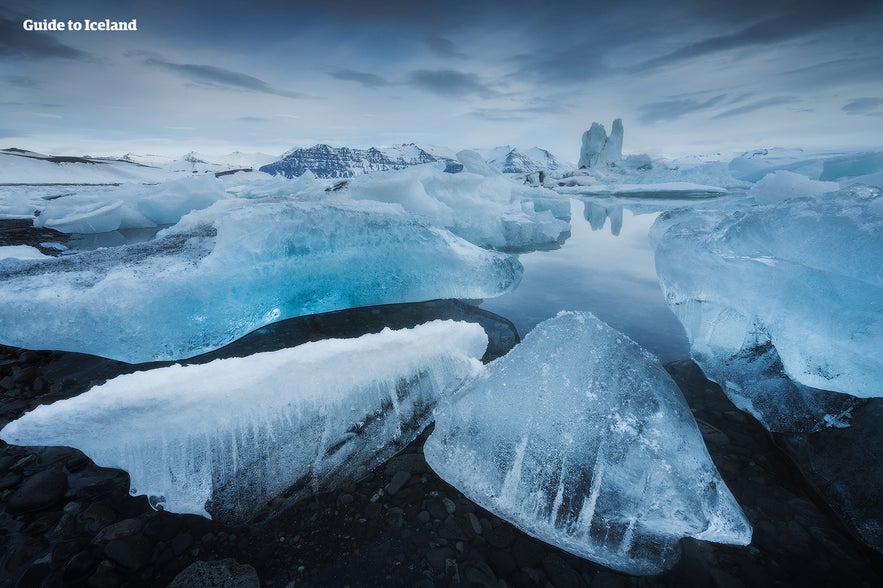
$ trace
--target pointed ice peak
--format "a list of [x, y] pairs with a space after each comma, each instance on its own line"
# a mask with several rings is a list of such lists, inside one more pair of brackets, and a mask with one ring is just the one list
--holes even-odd
[[603, 165], [614, 166], [622, 161], [623, 127], [621, 119], [616, 119], [613, 123], [611, 133], [609, 137], [603, 124], [593, 122], [589, 130], [582, 135], [582, 143], [578, 165], [579, 168], [591, 168]]

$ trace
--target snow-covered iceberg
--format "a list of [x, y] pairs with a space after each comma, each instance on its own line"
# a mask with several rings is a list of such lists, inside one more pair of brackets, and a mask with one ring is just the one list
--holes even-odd
[[499, 295], [514, 288], [520, 279], [522, 266], [511, 256], [478, 248], [444, 230], [425, 225], [396, 206], [373, 202], [298, 202], [288, 199], [246, 200], [231, 198], [189, 215], [148, 242], [42, 260], [0, 260], [0, 343], [28, 348], [79, 351], [132, 362], [189, 357], [222, 346], [258, 327], [284, 318], [353, 307], [444, 298], [477, 299]]
[[850, 397], [883, 397], [883, 229], [883, 199], [879, 188], [855, 187], [816, 198], [801, 198], [730, 212], [681, 210], [661, 214], [651, 232], [659, 279], [668, 303], [687, 330], [694, 358], [709, 378], [720, 383], [735, 404], [759, 418], [769, 430], [801, 431], [840, 423], [851, 405]]
[[297, 496], [330, 489], [361, 477], [412, 441], [429, 422], [434, 405], [480, 369], [488, 337], [477, 323], [436, 321], [408, 329], [367, 335], [354, 339], [330, 339], [277, 351], [183, 367], [178, 365], [120, 376], [77, 397], [38, 407], [5, 427], [0, 436], [6, 442], [19, 445], [59, 445], [77, 447], [101, 466], [124, 469], [131, 475], [131, 493], [147, 495], [153, 507], [232, 521], [247, 521], [273, 497], [288, 489]]
[[745, 153], [731, 160], [727, 166], [734, 177], [754, 183], [772, 172], [783, 170], [803, 175], [813, 180], [828, 181], [838, 181], [843, 187], [856, 183], [879, 185], [883, 180], [883, 151], [843, 153], [813, 153], [798, 149], [762, 149]]
[[530, 534], [577, 555], [627, 573], [658, 573], [676, 563], [680, 553], [679, 538], [688, 537], [745, 546], [751, 539], [751, 527], [711, 461], [691, 412], [678, 388], [655, 358], [622, 334], [587, 313], [562, 313], [536, 327], [512, 352], [490, 364], [479, 378], [437, 408], [435, 429], [424, 446], [425, 456], [432, 469], [472, 500]]
[[476, 152], [462, 151], [456, 155], [465, 168], [463, 172], [455, 174], [446, 173], [431, 166], [417, 166], [401, 171], [365, 175], [350, 180], [345, 190], [332, 193], [333, 197], [357, 200], [374, 200], [399, 204], [406, 210], [481, 247], [511, 251], [525, 251], [558, 247], [569, 232], [569, 201], [548, 189], [520, 184], [494, 170]]

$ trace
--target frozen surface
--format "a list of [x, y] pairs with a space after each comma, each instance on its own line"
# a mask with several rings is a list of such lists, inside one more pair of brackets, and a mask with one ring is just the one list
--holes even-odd
[[179, 365], [120, 376], [77, 397], [38, 408], [6, 426], [0, 434], [5, 442], [21, 445], [59, 445], [77, 447], [101, 466], [123, 469], [131, 475], [131, 494], [146, 494], [154, 507], [234, 521], [248, 520], [274, 496], [292, 487], [301, 495], [331, 489], [361, 477], [411, 442], [428, 423], [435, 404], [477, 371], [488, 340], [482, 328], [475, 323], [436, 321], [409, 329], [365, 335], [356, 339], [331, 339], [277, 351], [183, 367]]
[[776, 148], [758, 150], [742, 154], [730, 161], [729, 168], [734, 177], [755, 183], [774, 171], [783, 170], [801, 174], [813, 180], [828, 181], [836, 181], [845, 186], [854, 183], [863, 183], [878, 185], [873, 179], [883, 175], [883, 152], [879, 151], [850, 153], [812, 153], [797, 149], [787, 149]]
[[46, 259], [50, 257], [44, 254], [38, 249], [34, 247], [26, 245], [15, 245], [13, 246], [0, 246], [0, 261], [8, 258], [17, 259]]
[[472, 500], [530, 534], [567, 551], [624, 572], [642, 574], [658, 573], [674, 564], [680, 555], [678, 540], [684, 536], [745, 546], [751, 539], [751, 528], [711, 461], [691, 413], [679, 389], [652, 355], [590, 314], [570, 312], [541, 323], [510, 353], [489, 365], [485, 373], [436, 410], [436, 426], [424, 449], [428, 463], [436, 472]]
[[780, 170], [769, 174], [765, 176], [748, 190], [747, 195], [754, 197], [759, 204], [768, 204], [797, 197], [818, 197], [830, 192], [838, 191], [840, 187], [837, 182], [824, 182], [810, 179], [804, 175], [784, 170]]
[[246, 200], [231, 198], [184, 217], [180, 223], [159, 233], [153, 241], [37, 261], [0, 260], [0, 343], [28, 348], [79, 351], [132, 362], [189, 357], [222, 346], [259, 327], [284, 318], [353, 307], [444, 298], [477, 299], [499, 295], [516, 287], [523, 268], [512, 256], [483, 250], [445, 231], [419, 222], [396, 206], [381, 203], [299, 202], [283, 199]]
[[684, 325], [691, 340], [692, 354], [708, 377], [720, 383], [736, 404], [756, 415], [771, 431], [807, 430], [843, 422], [850, 399], [823, 390], [863, 397], [883, 396], [883, 275], [883, 199], [878, 188], [855, 187], [818, 198], [800, 198], [730, 213], [718, 212], [673, 211], [659, 216], [651, 233], [656, 253], [657, 272], [669, 305]]
[[357, 200], [374, 200], [397, 203], [406, 210], [481, 247], [517, 251], [558, 247], [569, 229], [569, 202], [548, 189], [527, 186], [504, 176], [488, 165], [478, 153], [471, 151], [462, 151], [456, 155], [465, 168], [463, 172], [455, 174], [446, 173], [431, 166], [416, 166], [406, 170], [361, 176], [351, 180], [346, 189], [333, 193], [336, 197]]

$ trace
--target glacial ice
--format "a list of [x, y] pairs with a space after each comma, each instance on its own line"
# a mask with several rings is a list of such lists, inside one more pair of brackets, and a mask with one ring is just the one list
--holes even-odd
[[330, 339], [283, 350], [189, 366], [177, 365], [120, 376], [75, 398], [41, 406], [7, 425], [0, 434], [5, 442], [20, 445], [57, 445], [77, 447], [101, 466], [127, 470], [131, 478], [130, 493], [147, 495], [152, 506], [179, 513], [192, 513], [232, 522], [248, 521], [275, 496], [289, 489], [298, 497], [334, 488], [362, 477], [411, 442], [429, 422], [434, 405], [479, 370], [488, 339], [479, 324], [435, 320], [410, 329], [369, 334], [355, 339]]
[[76, 190], [67, 190], [67, 194], [32, 204], [40, 212], [34, 222], [35, 226], [51, 228], [68, 233], [97, 233], [132, 228], [143, 228], [176, 223], [185, 213], [206, 208], [216, 201], [229, 197], [224, 191], [222, 182], [212, 175], [185, 178], [167, 181], [157, 185], [126, 185], [114, 190], [109, 190], [105, 187], [92, 187]]
[[591, 126], [582, 136], [582, 142], [578, 164], [578, 168], [594, 168], [616, 164], [622, 161], [623, 127], [621, 119], [614, 119], [609, 138], [603, 125], [594, 121]]
[[837, 182], [824, 182], [810, 179], [804, 175], [784, 170], [780, 170], [766, 175], [747, 191], [747, 195], [753, 197], [759, 204], [768, 204], [796, 197], [818, 197], [830, 192], [838, 191], [840, 187]]
[[883, 175], [883, 152], [877, 151], [849, 153], [812, 153], [797, 149], [772, 148], [745, 153], [729, 162], [730, 172], [737, 178], [755, 183], [768, 174], [780, 170], [801, 174], [813, 180], [826, 181], [838, 181], [843, 187], [856, 183], [876, 184]]
[[475, 152], [462, 151], [456, 155], [464, 166], [464, 171], [456, 174], [445, 173], [431, 166], [417, 166], [394, 172], [384, 172], [356, 177], [350, 180], [346, 189], [333, 193], [333, 197], [357, 200], [374, 200], [399, 204], [406, 210], [481, 247], [520, 252], [558, 247], [569, 230], [569, 202], [549, 189], [532, 187], [517, 183], [492, 168]]
[[446, 298], [477, 299], [499, 295], [516, 287], [523, 269], [514, 257], [481, 249], [447, 232], [419, 222], [396, 206], [373, 202], [298, 202], [288, 199], [243, 200], [231, 197], [190, 215], [149, 242], [91, 251], [44, 260], [0, 260], [0, 343], [28, 348], [79, 351], [132, 362], [189, 357], [221, 346], [263, 325], [289, 317], [360, 306]]
[[651, 232], [659, 279], [669, 305], [686, 328], [695, 360], [709, 378], [719, 383], [736, 404], [754, 414], [771, 431], [807, 431], [842, 422], [852, 403], [847, 394], [858, 397], [883, 397], [883, 296], [883, 198], [878, 188], [856, 186], [818, 198], [798, 198], [731, 212], [682, 210], [661, 214]]
[[625, 336], [587, 313], [564, 312], [538, 326], [512, 352], [490, 364], [482, 375], [436, 409], [436, 427], [423, 448], [429, 465], [443, 478], [475, 502], [532, 535], [565, 550], [623, 572], [641, 574], [657, 573], [675, 564], [680, 554], [679, 539], [685, 537], [742, 545], [749, 543], [752, 529], [710, 459], [692, 415], [679, 389], [655, 358]]

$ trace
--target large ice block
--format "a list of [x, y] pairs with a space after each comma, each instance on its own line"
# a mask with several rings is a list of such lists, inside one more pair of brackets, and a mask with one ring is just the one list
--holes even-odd
[[28, 348], [79, 351], [132, 362], [185, 358], [220, 347], [261, 326], [284, 318], [360, 306], [448, 298], [475, 299], [499, 295], [517, 286], [523, 268], [512, 256], [480, 249], [442, 229], [431, 227], [392, 205], [373, 202], [298, 202], [281, 197], [258, 200], [225, 199], [183, 218], [177, 225], [159, 233], [153, 241], [44, 260], [0, 260], [0, 343]]
[[472, 500], [535, 537], [580, 556], [624, 572], [640, 574], [658, 573], [674, 564], [680, 555], [679, 538], [688, 537], [745, 546], [751, 539], [751, 527], [711, 461], [691, 413], [681, 393], [657, 360], [627, 337], [587, 313], [566, 312], [538, 325], [514, 350], [489, 365], [483, 375], [437, 408], [435, 429], [425, 444], [426, 460], [437, 473]]
[[4, 427], [0, 435], [5, 442], [20, 445], [64, 445], [78, 448], [100, 465], [124, 469], [131, 475], [131, 493], [148, 495], [151, 504], [174, 512], [207, 515], [233, 522], [248, 520], [274, 496], [289, 489], [298, 496], [328, 489], [360, 478], [413, 440], [429, 422], [434, 405], [482, 367], [480, 361], [488, 340], [482, 328], [473, 322], [435, 321], [407, 329], [370, 334], [354, 339], [329, 339], [277, 351], [183, 367], [178, 365], [120, 376], [75, 398], [41, 406]]
[[657, 271], [666, 299], [687, 330], [694, 358], [709, 378], [719, 382], [736, 404], [754, 414], [772, 431], [804, 431], [842, 423], [852, 401], [845, 394], [860, 397], [883, 397], [883, 232], [883, 199], [878, 188], [856, 187], [815, 198], [800, 198], [732, 212], [672, 211], [659, 216], [652, 230]]

